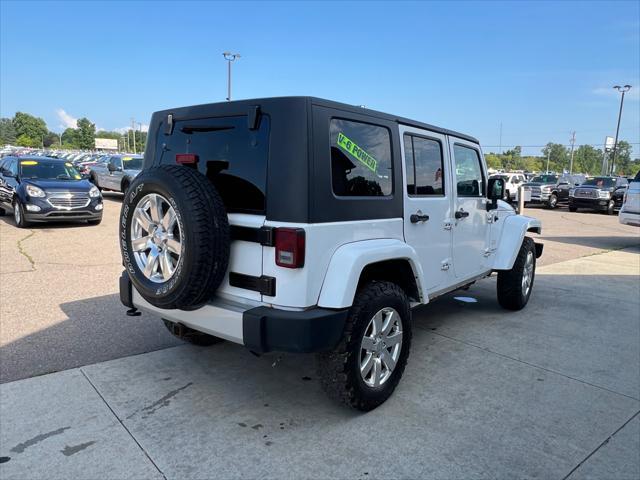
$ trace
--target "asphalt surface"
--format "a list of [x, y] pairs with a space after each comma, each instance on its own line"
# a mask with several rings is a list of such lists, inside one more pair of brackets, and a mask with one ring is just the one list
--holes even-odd
[[415, 311], [412, 348], [408, 366], [396, 392], [384, 405], [369, 413], [354, 412], [331, 401], [320, 391], [312, 355], [253, 355], [241, 347], [227, 342], [206, 349], [183, 345], [0, 385], [0, 478], [61, 479], [114, 478], [196, 479], [209, 478], [322, 479], [326, 478], [549, 479], [637, 480], [640, 476], [640, 252], [636, 247], [542, 266], [537, 271], [532, 299], [526, 309], [515, 313], [500, 309], [495, 298], [495, 276]]
[[[181, 344], [168, 333], [159, 319], [146, 314], [139, 317], [127, 317], [118, 297], [118, 279], [122, 269], [117, 239], [117, 224], [122, 194], [106, 193], [103, 223], [98, 226], [68, 223], [55, 225], [47, 224], [35, 225], [30, 229], [17, 229], [11, 216], [0, 217], [0, 383], [155, 350]], [[541, 219], [543, 224], [542, 239], [546, 246], [539, 266], [605, 251], [640, 245], [640, 229], [619, 224], [617, 217], [593, 213], [570, 213], [565, 208], [551, 211], [540, 208], [529, 208], [524, 213]]]

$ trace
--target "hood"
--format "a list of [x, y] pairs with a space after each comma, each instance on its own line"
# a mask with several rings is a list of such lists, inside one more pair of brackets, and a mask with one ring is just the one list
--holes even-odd
[[44, 179], [24, 179], [21, 183], [34, 185], [46, 191], [72, 191], [85, 192], [90, 190], [93, 184], [84, 179], [80, 180], [66, 180]]

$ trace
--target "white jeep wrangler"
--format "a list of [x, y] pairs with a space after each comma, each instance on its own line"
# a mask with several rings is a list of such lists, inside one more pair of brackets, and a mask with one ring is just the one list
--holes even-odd
[[139, 309], [160, 316], [175, 335], [197, 344], [210, 344], [225, 339], [245, 346], [252, 351], [318, 352], [319, 381], [330, 395], [357, 409], [371, 410], [389, 398], [403, 374], [411, 344], [411, 309], [497, 272], [497, 294], [500, 305], [513, 311], [525, 307], [531, 295], [537, 258], [543, 249], [525, 234], [540, 231], [540, 221], [517, 214], [503, 199], [504, 179], [487, 180], [487, 170], [478, 141], [469, 136], [411, 120], [317, 98], [293, 97], [240, 101], [171, 109], [153, 114], [142, 173], [133, 181], [123, 201], [119, 236], [125, 270], [120, 281], [121, 300], [133, 316]]

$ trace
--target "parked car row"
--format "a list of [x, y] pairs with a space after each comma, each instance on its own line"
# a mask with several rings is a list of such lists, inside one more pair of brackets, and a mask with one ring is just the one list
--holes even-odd
[[625, 177], [605, 176], [588, 177], [582, 174], [541, 174], [534, 177], [528, 182], [523, 181], [524, 174], [499, 173], [490, 178], [504, 178], [509, 194], [505, 193], [505, 201], [516, 201], [518, 188], [524, 186], [525, 198], [525, 205], [541, 205], [551, 209], [565, 205], [573, 212], [583, 209], [602, 212], [611, 215], [622, 208], [625, 193], [629, 184], [629, 179]]

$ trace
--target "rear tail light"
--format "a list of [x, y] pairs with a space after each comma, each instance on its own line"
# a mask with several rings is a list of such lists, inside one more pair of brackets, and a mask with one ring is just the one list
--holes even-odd
[[198, 155], [192, 154], [176, 154], [175, 159], [176, 157], [176, 163], [181, 164], [196, 164], [198, 161]]
[[301, 268], [304, 266], [305, 252], [305, 232], [303, 229], [291, 228], [277, 228], [275, 231], [275, 259], [278, 266], [289, 268]]

